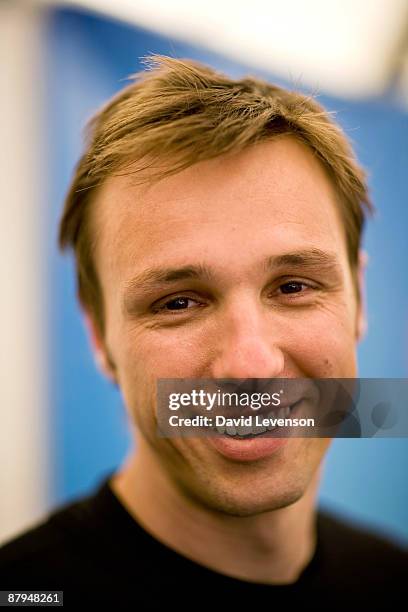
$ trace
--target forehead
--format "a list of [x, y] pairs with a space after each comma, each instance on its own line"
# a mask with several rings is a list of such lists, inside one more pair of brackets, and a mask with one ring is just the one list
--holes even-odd
[[258, 252], [265, 251], [264, 255], [275, 255], [295, 247], [316, 246], [338, 251], [340, 260], [346, 258], [344, 232], [333, 186], [324, 168], [308, 148], [291, 137], [281, 137], [249, 148], [239, 153], [202, 162], [148, 186], [137, 184], [132, 175], [111, 177], [100, 189], [93, 211], [93, 227], [96, 232], [96, 265], [103, 284], [114, 277], [118, 281], [126, 280], [129, 275], [162, 259], [164, 263], [186, 264], [195, 258], [207, 258], [236, 268]]

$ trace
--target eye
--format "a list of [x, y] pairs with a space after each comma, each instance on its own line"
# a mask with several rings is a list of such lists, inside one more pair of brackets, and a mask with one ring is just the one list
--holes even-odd
[[159, 304], [153, 308], [154, 313], [163, 312], [169, 312], [184, 311], [189, 309], [196, 304], [200, 304], [195, 300], [186, 296], [177, 296], [163, 303]]
[[310, 287], [307, 284], [299, 281], [289, 281], [280, 286], [279, 288], [283, 294], [289, 294], [302, 292], [302, 287]]
[[290, 300], [301, 299], [308, 296], [311, 292], [315, 292], [319, 289], [313, 284], [298, 280], [293, 280], [291, 279], [286, 282], [279, 285], [278, 290], [278, 294], [281, 296], [286, 296]]

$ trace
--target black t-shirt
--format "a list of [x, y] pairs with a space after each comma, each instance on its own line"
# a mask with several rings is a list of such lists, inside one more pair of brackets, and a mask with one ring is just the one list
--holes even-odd
[[386, 540], [347, 524], [321, 510], [317, 514], [317, 545], [314, 556], [297, 581], [289, 585], [268, 585], [235, 579], [201, 566], [162, 544], [142, 528], [122, 505], [111, 489], [109, 473], [90, 494], [58, 508], [45, 521], [0, 547], [0, 590], [64, 591], [64, 608], [77, 609], [81, 603], [106, 606], [110, 609], [159, 610], [171, 609], [186, 610], [208, 606], [216, 610], [226, 604], [230, 610], [276, 609], [276, 605], [305, 605], [309, 608], [354, 610], [356, 604], [368, 606], [361, 609], [385, 609], [400, 597], [398, 608], [405, 608], [406, 584], [408, 580], [408, 552]]

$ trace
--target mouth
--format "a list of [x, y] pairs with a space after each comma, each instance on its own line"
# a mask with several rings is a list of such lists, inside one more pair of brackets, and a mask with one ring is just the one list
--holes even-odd
[[282, 427], [282, 419], [292, 418], [295, 410], [302, 401], [301, 399], [291, 405], [284, 406], [265, 413], [241, 415], [237, 417], [221, 417], [221, 423], [213, 426], [213, 432], [219, 436], [239, 440], [245, 440], [254, 439], [267, 436], [271, 432], [276, 431]]
[[[265, 460], [286, 447], [292, 437], [292, 428], [277, 424], [275, 420], [291, 418], [302, 409], [303, 398], [290, 405], [259, 415], [262, 420], [270, 421], [267, 425], [250, 425], [230, 424], [214, 428], [214, 435], [207, 438], [208, 442], [217, 453], [225, 459], [235, 462], [247, 463], [259, 460]], [[274, 435], [276, 431], [280, 435]]]

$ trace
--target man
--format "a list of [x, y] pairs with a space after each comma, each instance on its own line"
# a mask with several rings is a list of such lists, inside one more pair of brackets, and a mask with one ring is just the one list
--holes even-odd
[[63, 589], [65, 605], [86, 601], [147, 610], [173, 604], [183, 609], [199, 603], [227, 602], [236, 608], [250, 603], [291, 603], [311, 596], [314, 607], [341, 602], [391, 600], [401, 587], [408, 556], [395, 545], [316, 511], [316, 497], [322, 460], [330, 443], [328, 438], [290, 438], [275, 446], [258, 437], [161, 437], [157, 435], [156, 381], [165, 378], [245, 379], [250, 378], [352, 378], [357, 377], [356, 345], [366, 329], [362, 300], [364, 258], [359, 246], [366, 213], [372, 209], [363, 175], [342, 132], [314, 100], [252, 78], [235, 81], [193, 62], [154, 56], [149, 68], [92, 119], [87, 150], [79, 163], [66, 203], [60, 230], [60, 245], [75, 250], [79, 298], [97, 360], [106, 375], [119, 387], [134, 430], [135, 448], [123, 466], [88, 497], [57, 510], [48, 520], [5, 546], [0, 554], [1, 589]]

